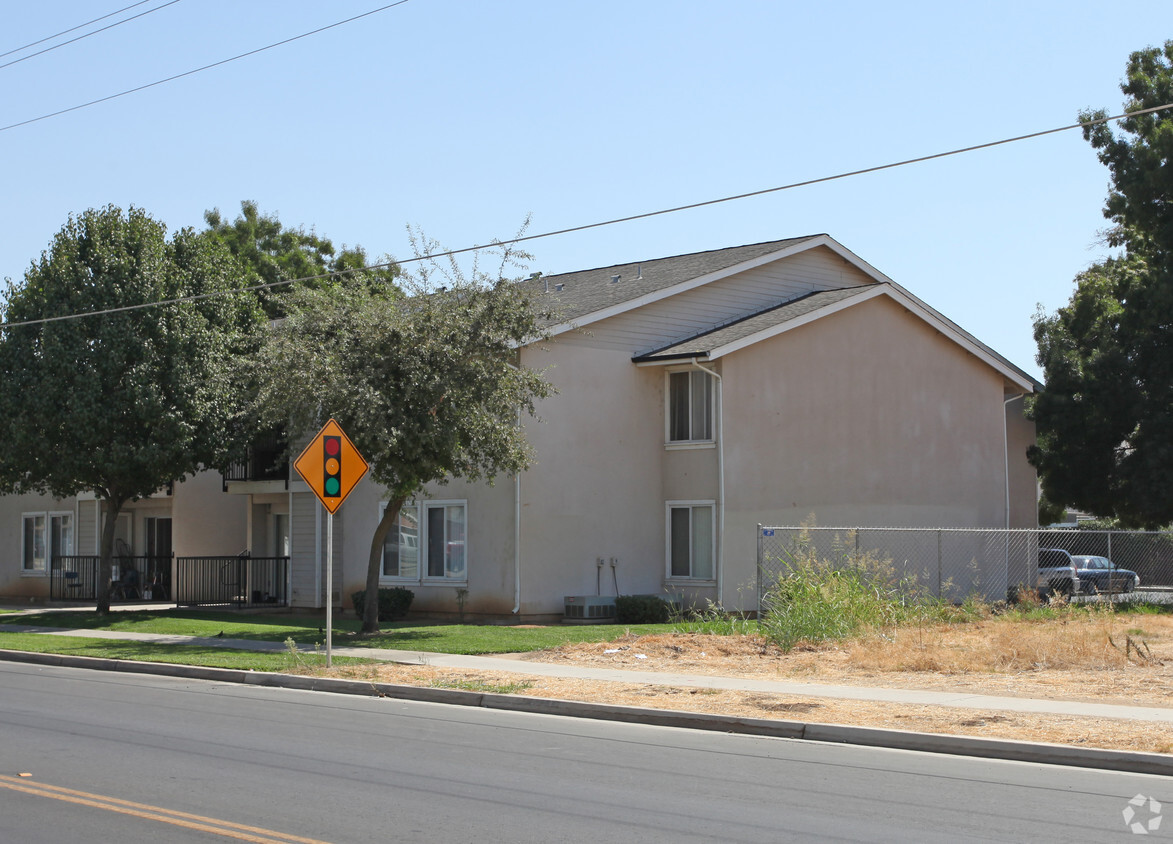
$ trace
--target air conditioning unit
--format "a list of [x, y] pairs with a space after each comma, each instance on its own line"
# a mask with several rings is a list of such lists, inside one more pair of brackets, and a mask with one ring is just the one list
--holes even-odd
[[616, 618], [615, 596], [565, 596], [564, 601], [564, 623], [590, 623], [612, 621]]

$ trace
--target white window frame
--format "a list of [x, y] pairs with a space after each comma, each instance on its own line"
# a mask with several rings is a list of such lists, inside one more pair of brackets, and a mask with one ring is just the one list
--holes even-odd
[[[21, 517], [21, 527], [20, 576], [39, 577], [48, 576], [51, 566], [51, 561], [54, 554], [73, 555], [76, 542], [76, 522], [73, 511], [63, 510], [43, 511], [22, 512]], [[32, 567], [26, 567], [27, 546], [25, 525], [28, 520], [43, 519], [42, 527], [43, 535], [42, 540], [45, 556], [39, 565], [34, 558]], [[69, 547], [62, 549], [53, 548], [53, 520], [66, 517], [70, 521]]]
[[[712, 374], [701, 369], [689, 367], [675, 367], [666, 369], [664, 379], [664, 436], [665, 446], [670, 449], [711, 448], [715, 447], [716, 424], [715, 379]], [[672, 376], [689, 373], [689, 439], [672, 439]], [[708, 414], [709, 436], [705, 438], [694, 438], [692, 428], [693, 406], [694, 399], [692, 387], [693, 374], [705, 378], [709, 386], [708, 397]]]
[[[48, 518], [49, 561], [55, 553], [66, 556], [75, 555], [77, 525], [74, 511], [63, 510], [65, 511], [48, 511]], [[53, 522], [54, 518], [68, 518], [70, 524], [69, 547], [64, 549], [53, 549]]]
[[[379, 581], [396, 584], [410, 583], [419, 584], [421, 579], [423, 561], [422, 550], [422, 531], [417, 536], [417, 559], [416, 564], [417, 572], [414, 577], [407, 577], [396, 575], [385, 575], [385, 543], [380, 553], [380, 570]], [[411, 509], [417, 510], [417, 525], [419, 525], [419, 503], [413, 500], [406, 502], [402, 505], [401, 511]], [[384, 515], [389, 502], [384, 501], [380, 503], [378, 511], [380, 522]]]
[[[380, 582], [395, 584], [403, 584], [410, 583], [420, 585], [438, 584], [451, 585], [467, 584], [469, 560], [469, 537], [468, 504], [467, 499], [430, 500], [405, 501], [403, 508], [416, 508], [419, 528], [417, 543], [417, 574], [413, 577], [402, 577], [383, 574], [385, 561], [381, 551], [380, 568]], [[464, 524], [464, 552], [463, 567], [459, 573], [440, 575], [429, 575], [428, 570], [430, 536], [428, 526], [428, 511], [456, 506], [463, 508]], [[380, 502], [379, 511], [380, 520], [385, 512], [388, 502]], [[447, 555], [445, 561], [445, 571], [449, 570]]]
[[[670, 582], [694, 584], [715, 584], [718, 576], [716, 551], [717, 543], [717, 506], [715, 500], [677, 500], [665, 502], [665, 580]], [[689, 513], [689, 575], [674, 575], [672, 569], [672, 511], [676, 509], [687, 509]], [[695, 568], [694, 529], [695, 510], [700, 507], [709, 507], [710, 529], [709, 554], [713, 573], [707, 577], [698, 577], [692, 574]]]
[[[469, 552], [468, 536], [469, 532], [467, 500], [427, 500], [422, 503], [420, 517], [421, 532], [420, 553], [421, 562], [420, 570], [423, 583], [466, 584], [468, 576]], [[450, 576], [448, 574], [435, 576], [428, 574], [429, 549], [431, 540], [428, 524], [428, 514], [430, 510], [447, 508], [451, 506], [463, 507], [464, 523], [464, 550], [463, 569], [458, 575]], [[447, 557], [445, 557], [444, 571], [448, 570]]]
[[[20, 530], [21, 540], [20, 571], [22, 576], [46, 576], [49, 568], [49, 520], [47, 512], [25, 512], [21, 514], [21, 526]], [[45, 556], [38, 565], [35, 556], [31, 561], [31, 566], [25, 564], [29, 557], [26, 523], [37, 518], [42, 520], [41, 530], [42, 538], [41, 542]], [[35, 538], [37, 529], [34, 521], [34, 547], [33, 552], [35, 555]]]

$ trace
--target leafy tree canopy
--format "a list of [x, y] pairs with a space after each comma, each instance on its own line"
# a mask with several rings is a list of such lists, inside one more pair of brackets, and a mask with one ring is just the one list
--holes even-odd
[[[276, 214], [261, 214], [256, 201], [241, 201], [241, 213], [231, 224], [224, 220], [218, 208], [206, 211], [204, 217], [209, 232], [223, 243], [255, 276], [253, 283], [271, 283], [301, 278], [315, 278], [305, 286], [325, 287], [360, 279], [364, 283], [393, 289], [398, 270], [394, 265], [357, 274], [371, 262], [362, 246], [335, 248], [331, 240], [300, 228], [288, 228], [281, 223]], [[273, 318], [285, 314], [283, 300], [290, 287], [284, 285], [259, 291], [258, 296], [267, 314]]]
[[[1128, 525], [1153, 527], [1173, 521], [1173, 167], [1173, 109], [1123, 119], [1120, 135], [1106, 124], [1085, 127], [1084, 134], [1110, 171], [1112, 186], [1103, 212], [1111, 224], [1106, 241], [1123, 251], [1079, 274], [1071, 301], [1054, 314], [1039, 313], [1035, 321], [1038, 361], [1045, 371], [1046, 389], [1032, 402], [1039, 440], [1029, 456], [1040, 472], [1045, 499], [1058, 506], [1073, 506]], [[1123, 89], [1128, 113], [1173, 103], [1173, 40], [1160, 47], [1132, 53]], [[1083, 122], [1106, 117], [1106, 111], [1082, 113]]]
[[[445, 483], [449, 478], [490, 479], [501, 473], [516, 474], [532, 459], [520, 422], [521, 414], [533, 414], [535, 401], [552, 392], [540, 372], [518, 366], [517, 346], [543, 336], [542, 313], [519, 285], [475, 272], [466, 280], [454, 265], [444, 269], [445, 285], [433, 286], [428, 273], [404, 278], [409, 296], [361, 285], [291, 291], [288, 300], [289, 316], [273, 328], [257, 358], [254, 372], [259, 416], [270, 425], [288, 421], [294, 430], [312, 432], [333, 416], [371, 465], [371, 479], [387, 488], [390, 503], [371, 541], [366, 594], [376, 595], [383, 542], [404, 503], [431, 483]], [[378, 630], [377, 601], [366, 601], [363, 631]], [[515, 255], [505, 249], [505, 267]]]
[[[233, 458], [228, 445], [248, 440], [238, 435], [245, 403], [233, 376], [237, 356], [252, 352], [263, 320], [254, 296], [230, 293], [240, 285], [239, 264], [213, 237], [186, 229], [167, 239], [166, 226], [135, 207], [126, 212], [112, 206], [72, 216], [19, 283], [8, 282], [0, 350], [0, 431], [6, 446], [0, 454], [0, 489], [68, 496], [91, 490], [107, 503], [107, 521], [103, 528], [99, 610], [108, 610], [108, 590], [114, 521], [125, 503], [150, 494], [205, 467], [221, 467]], [[200, 294], [216, 294], [193, 302], [112, 312], [104, 311]], [[93, 317], [54, 319], [87, 312]]]

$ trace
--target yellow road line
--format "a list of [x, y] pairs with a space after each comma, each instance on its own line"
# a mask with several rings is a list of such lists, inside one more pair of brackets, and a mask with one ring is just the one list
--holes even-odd
[[0, 788], [92, 807], [140, 818], [211, 833], [257, 844], [329, 844], [323, 841], [292, 835], [276, 831], [130, 801], [76, 790], [0, 774]]

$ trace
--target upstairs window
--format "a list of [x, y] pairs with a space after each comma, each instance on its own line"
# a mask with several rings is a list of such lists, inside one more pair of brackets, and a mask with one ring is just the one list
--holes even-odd
[[669, 373], [668, 406], [668, 439], [669, 443], [713, 441], [713, 377], [707, 373], [693, 370]]

